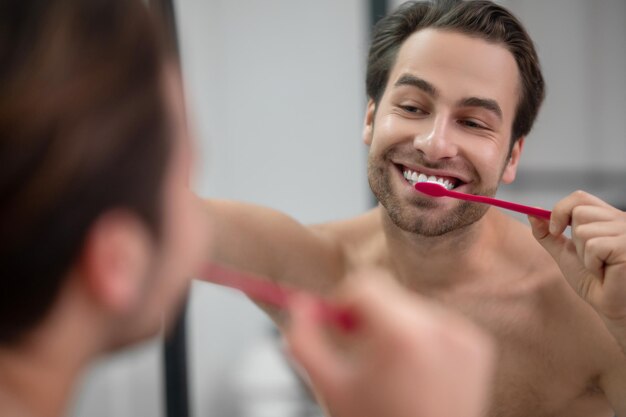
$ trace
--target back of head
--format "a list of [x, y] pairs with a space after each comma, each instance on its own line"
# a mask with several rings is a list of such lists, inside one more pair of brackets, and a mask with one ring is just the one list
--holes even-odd
[[40, 322], [52, 306], [72, 263], [77, 259], [90, 225], [107, 210], [123, 208], [134, 212], [156, 236], [158, 232], [160, 201], [163, 175], [169, 160], [169, 131], [162, 89], [162, 69], [165, 56], [154, 21], [140, 0], [4, 0], [0, 6], [0, 344], [13, 343]]
[[488, 0], [429, 0], [424, 1], [410, 1], [403, 4], [394, 12], [380, 20], [375, 28], [369, 53], [366, 78], [367, 93], [370, 99], [378, 103], [384, 92], [392, 68], [401, 45], [410, 35], [422, 29], [431, 28], [458, 32], [505, 46], [515, 58], [520, 74], [521, 92], [512, 128], [512, 142], [528, 134], [531, 129], [545, 95], [543, 78], [539, 64], [539, 60], [532, 41], [521, 23], [506, 9]]

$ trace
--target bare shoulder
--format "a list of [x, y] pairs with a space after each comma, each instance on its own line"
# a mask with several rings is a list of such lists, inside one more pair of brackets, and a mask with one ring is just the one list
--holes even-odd
[[514, 259], [521, 264], [526, 265], [535, 272], [542, 271], [550, 276], [559, 275], [558, 267], [551, 257], [536, 240], [533, 236], [530, 226], [507, 215], [501, 214], [497, 220], [496, 226], [500, 234], [498, 241], [502, 242], [502, 247], [510, 258]]
[[529, 226], [509, 217], [501, 222], [499, 241], [503, 243], [501, 249], [506, 259], [503, 267], [510, 271], [515, 271], [514, 286], [517, 295], [545, 320], [550, 321], [543, 324], [550, 328], [552, 323], [557, 323], [559, 337], [570, 342], [575, 342], [576, 346], [585, 346], [591, 350], [601, 350], [603, 356], [612, 349], [612, 341], [599, 317], [590, 305], [578, 296], [566, 280], [555, 261], [535, 239]]
[[[561, 353], [569, 353], [571, 358], [579, 358], [579, 364], [586, 363], [589, 376], [593, 375], [598, 386], [603, 388], [604, 380], [609, 380], [619, 373], [623, 382], [626, 375], [626, 360], [615, 341], [594, 309], [573, 290], [552, 258], [533, 237], [529, 226], [516, 221], [511, 225], [510, 232], [519, 238], [515, 252], [519, 254], [518, 261], [528, 265], [526, 278], [530, 284], [529, 298], [543, 320], [543, 326], [551, 331], [545, 335], [546, 341], [555, 345]], [[621, 384], [626, 390], [626, 384]]]
[[385, 237], [382, 228], [380, 218], [380, 208], [374, 208], [359, 216], [344, 220], [315, 225], [311, 226], [312, 230], [340, 247], [344, 257], [346, 267], [345, 272], [348, 273], [355, 269], [371, 266], [375, 266], [379, 261], [385, 245]]

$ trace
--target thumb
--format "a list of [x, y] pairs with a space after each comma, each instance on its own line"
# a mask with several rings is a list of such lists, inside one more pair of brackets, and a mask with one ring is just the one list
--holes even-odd
[[549, 221], [547, 220], [531, 216], [527, 216], [531, 226], [533, 235], [535, 238], [544, 248], [558, 263], [568, 240], [566, 237], [561, 234], [556, 236], [551, 234], [549, 230]]

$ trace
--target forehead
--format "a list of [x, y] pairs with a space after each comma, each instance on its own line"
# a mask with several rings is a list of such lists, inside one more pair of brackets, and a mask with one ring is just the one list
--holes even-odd
[[504, 45], [491, 43], [483, 39], [451, 31], [428, 28], [414, 33], [402, 44], [389, 77], [388, 86], [393, 86], [401, 76], [408, 73], [419, 77], [434, 85], [444, 98], [456, 99], [460, 97], [485, 97], [493, 99], [505, 107], [510, 106], [509, 111], [514, 111], [519, 95], [519, 72], [514, 58]]

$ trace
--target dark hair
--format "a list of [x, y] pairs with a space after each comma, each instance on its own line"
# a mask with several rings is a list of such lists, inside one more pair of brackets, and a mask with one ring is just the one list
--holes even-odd
[[503, 44], [515, 58], [521, 77], [521, 92], [512, 128], [512, 135], [511, 147], [518, 138], [529, 134], [545, 95], [545, 88], [538, 57], [531, 39], [520, 22], [506, 8], [485, 0], [466, 1], [452, 0], [434, 0], [432, 1], [408, 2], [400, 6], [396, 11], [380, 20], [375, 27], [368, 59], [366, 81], [367, 93], [369, 97], [378, 103], [384, 92], [391, 69], [394, 64], [399, 50], [404, 41], [412, 34], [422, 29], [433, 28], [454, 31], [484, 39], [490, 42]]
[[40, 322], [52, 306], [70, 266], [79, 255], [87, 233], [95, 220], [108, 210], [122, 208], [135, 212], [157, 239], [159, 232], [163, 177], [170, 154], [170, 130], [164, 99], [162, 74], [166, 52], [155, 20], [140, 0], [3, 0], [0, 10], [0, 343], [11, 343]]

